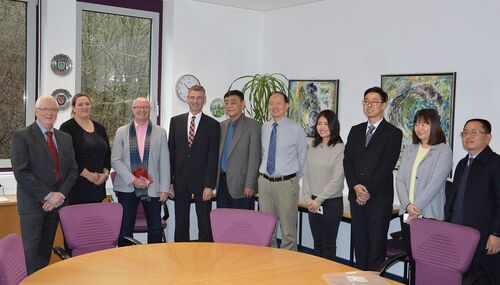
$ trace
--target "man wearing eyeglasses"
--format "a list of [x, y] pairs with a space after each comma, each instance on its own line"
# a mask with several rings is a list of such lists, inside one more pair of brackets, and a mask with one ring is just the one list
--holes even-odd
[[446, 220], [459, 224], [475, 228], [481, 232], [480, 240], [468, 274], [474, 275], [481, 271], [483, 276], [477, 284], [500, 284], [500, 174], [500, 156], [494, 152], [489, 146], [492, 137], [491, 132], [491, 124], [485, 119], [470, 119], [466, 123], [461, 134], [462, 143], [464, 148], [468, 153], [457, 165], [455, 171], [452, 191], [447, 198], [445, 209]]
[[161, 210], [161, 205], [168, 197], [167, 193], [170, 183], [170, 171], [169, 154], [166, 130], [150, 121], [150, 102], [145, 98], [141, 97], [134, 100], [132, 104], [132, 110], [134, 118], [132, 122], [119, 128], [116, 132], [111, 153], [111, 164], [117, 174], [113, 183], [113, 187], [119, 202], [123, 207], [123, 216], [118, 245], [125, 246], [130, 244], [124, 237], [132, 237], [139, 203], [143, 205], [148, 226], [147, 243], [162, 243]]
[[351, 215], [352, 219], [351, 223], [356, 260], [356, 265], [363, 270], [377, 270], [379, 266], [385, 259], [387, 234], [392, 211], [392, 206], [394, 194], [393, 183], [393, 170], [399, 156], [402, 138], [402, 132], [383, 118], [383, 113], [387, 105], [388, 95], [379, 87], [372, 87], [365, 91], [362, 103], [364, 113], [368, 121], [352, 127], [350, 131], [344, 153], [344, 170], [349, 190], [349, 196]]
[[50, 96], [41, 96], [36, 102], [36, 122], [27, 127], [14, 131], [12, 135], [11, 160], [13, 170], [17, 183], [17, 200], [23, 245], [25, 253], [28, 275], [48, 265], [50, 258], [54, 239], [59, 220], [59, 209], [63, 204], [78, 176], [78, 169], [75, 160], [71, 136], [54, 128], [54, 124], [57, 118], [58, 108], [56, 100]]

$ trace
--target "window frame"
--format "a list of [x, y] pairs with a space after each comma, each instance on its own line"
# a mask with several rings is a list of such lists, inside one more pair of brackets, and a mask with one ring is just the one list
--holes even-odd
[[149, 98], [151, 106], [151, 119], [155, 118], [158, 123], [160, 118], [159, 101], [159, 87], [160, 79], [159, 68], [160, 56], [159, 52], [160, 48], [160, 13], [136, 9], [125, 8], [98, 4], [77, 1], [76, 26], [76, 57], [75, 80], [75, 89], [77, 93], [82, 91], [81, 80], [82, 71], [81, 73], [82, 50], [81, 46], [82, 36], [82, 22], [83, 12], [87, 11], [117, 15], [150, 19], [152, 24], [151, 28], [150, 73], [150, 78], [149, 82], [150, 86]]
[[[22, 2], [26, 3], [26, 49], [25, 72], [25, 88], [23, 96], [25, 111], [25, 127], [35, 121], [35, 104], [37, 93], [37, 75], [39, 72], [39, 66], [37, 56], [39, 48], [38, 49], [37, 41], [39, 28], [38, 17], [38, 0], [10, 0], [14, 2]], [[0, 159], [0, 172], [12, 171], [10, 158], [6, 159]]]

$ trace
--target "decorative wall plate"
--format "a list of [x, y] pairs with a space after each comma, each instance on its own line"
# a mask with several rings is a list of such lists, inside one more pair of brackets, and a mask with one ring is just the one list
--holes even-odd
[[65, 89], [57, 89], [53, 92], [52, 92], [51, 96], [55, 98], [58, 104], [59, 110], [66, 110], [69, 106], [71, 102], [72, 94], [71, 96], [70, 92]]
[[223, 99], [219, 98], [217, 98], [213, 100], [210, 105], [210, 110], [213, 116], [217, 118], [219, 118], [223, 116], [224, 114], [224, 103]]
[[53, 57], [51, 61], [51, 68], [55, 74], [62, 76], [68, 75], [72, 70], [72, 61], [69, 57], [69, 56], [62, 54], [58, 54]]

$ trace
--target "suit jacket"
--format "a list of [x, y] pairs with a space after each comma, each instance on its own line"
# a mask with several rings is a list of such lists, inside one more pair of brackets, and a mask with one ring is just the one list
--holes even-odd
[[[148, 173], [154, 181], [148, 188], [148, 196], [153, 197], [158, 197], [160, 192], [168, 192], [170, 185], [170, 165], [166, 131], [162, 127], [152, 124], [152, 129], [150, 137], [149, 155], [148, 162]], [[111, 154], [111, 164], [117, 175], [113, 184], [114, 191], [125, 192], [134, 192], [134, 187], [132, 182], [135, 178], [131, 171], [129, 134], [130, 124], [121, 127], [116, 131]]]
[[402, 137], [402, 132], [397, 128], [383, 119], [375, 131], [368, 145], [365, 148], [367, 122], [362, 123], [352, 127], [349, 133], [347, 142], [344, 153], [344, 170], [347, 183], [350, 189], [348, 197], [350, 202], [355, 202], [357, 197], [353, 188], [355, 185], [360, 184], [364, 185], [370, 193], [370, 198], [367, 202], [382, 205], [392, 205], [394, 194], [393, 170], [400, 153]]
[[187, 123], [188, 117], [188, 112], [171, 118], [168, 143], [170, 154], [170, 163], [172, 167], [172, 182], [176, 192], [188, 191], [189, 193], [198, 195], [202, 193], [205, 187], [215, 189], [217, 181], [219, 150], [220, 125], [218, 121], [201, 113], [202, 114], [191, 148], [188, 147]]
[[[417, 172], [414, 191], [414, 205], [418, 208], [422, 210], [422, 216], [426, 218], [431, 218], [444, 221], [445, 187], [448, 175], [449, 175], [453, 165], [452, 158], [452, 152], [449, 146], [444, 143], [432, 146], [417, 167]], [[396, 187], [400, 202], [400, 215], [406, 211], [406, 206], [410, 203], [409, 198], [411, 175], [420, 144], [413, 144], [406, 146], [396, 178]]]
[[78, 170], [74, 154], [71, 136], [57, 129], [53, 129], [58, 151], [58, 155], [61, 179], [56, 182], [56, 167], [49, 150], [47, 142], [42, 132], [36, 122], [31, 125], [13, 132], [12, 136], [11, 161], [13, 170], [17, 183], [17, 200], [18, 210], [20, 214], [34, 213], [43, 211], [40, 201], [51, 192], [60, 192], [67, 198], [78, 176]]
[[[463, 225], [475, 228], [481, 232], [481, 241], [478, 248], [485, 242], [486, 238], [492, 233], [500, 233], [500, 156], [494, 152], [488, 145], [485, 149], [478, 154], [472, 163], [465, 191], [463, 210]], [[468, 156], [465, 156], [457, 165], [455, 170], [453, 187], [445, 205], [445, 212], [446, 220], [450, 221], [453, 211], [453, 205], [455, 200], [458, 187], [468, 160]]]
[[[244, 197], [244, 188], [250, 188], [257, 192], [257, 181], [259, 173], [259, 168], [261, 161], [261, 127], [259, 123], [253, 119], [246, 117], [242, 115], [235, 130], [231, 146], [228, 157], [228, 168], [226, 174], [226, 179], [229, 191], [233, 199], [240, 199]], [[223, 149], [230, 120], [221, 121], [221, 131], [219, 151], [219, 157], [222, 158]], [[218, 168], [220, 170], [220, 163]]]

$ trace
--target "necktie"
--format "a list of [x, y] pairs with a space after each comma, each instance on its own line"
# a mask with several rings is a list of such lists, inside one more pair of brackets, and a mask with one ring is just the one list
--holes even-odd
[[59, 181], [61, 177], [60, 172], [60, 168], [59, 164], [58, 153], [54, 142], [52, 136], [53, 136], [53, 132], [51, 131], [47, 131], [46, 133], [47, 137], [47, 141], [48, 147], [52, 157], [52, 159], [56, 167], [56, 180]]
[[221, 162], [221, 168], [223, 172], [227, 172], [228, 162], [228, 156], [231, 148], [232, 142], [234, 135], [234, 124], [230, 123], [228, 127], [228, 128], [225, 139], [224, 144]]
[[457, 190], [456, 196], [453, 207], [453, 211], [451, 219], [452, 222], [456, 224], [463, 224], [463, 207], [466, 187], [471, 166], [474, 158], [473, 157], [469, 157], [468, 165], [465, 168], [459, 183]]
[[193, 116], [190, 123], [188, 138], [188, 147], [190, 148], [193, 142], [194, 137], [195, 133], [195, 122], [196, 116]]
[[267, 171], [271, 176], [275, 171], [276, 151], [276, 146], [277, 128], [278, 124], [276, 122], [272, 124], [274, 125], [273, 126], [270, 138], [268, 151], [267, 164]]
[[368, 128], [368, 130], [366, 136], [365, 146], [367, 146], [369, 143], [373, 135], [375, 128], [373, 125], [370, 125]]

